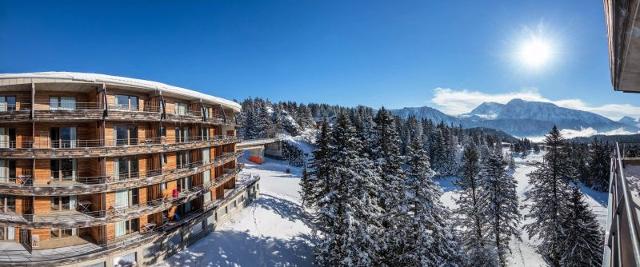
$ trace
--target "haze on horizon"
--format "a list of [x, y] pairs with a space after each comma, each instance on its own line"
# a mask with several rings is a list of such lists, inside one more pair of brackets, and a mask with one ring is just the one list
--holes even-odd
[[526, 1], [442, 2], [408, 1], [391, 5], [384, 1], [226, 1], [181, 3], [146, 1], [131, 3], [125, 1], [79, 3], [75, 2], [3, 1], [0, 5], [0, 72], [72, 71], [102, 73], [158, 81], [232, 99], [262, 97], [277, 101], [315, 102], [350, 106], [361, 105], [394, 108], [429, 105], [452, 115], [464, 114], [483, 102], [505, 103], [514, 98], [555, 103], [560, 106], [594, 112], [615, 120], [623, 116], [640, 117], [640, 110], [634, 98], [612, 90], [609, 75], [606, 34], [602, 2], [570, 1]]

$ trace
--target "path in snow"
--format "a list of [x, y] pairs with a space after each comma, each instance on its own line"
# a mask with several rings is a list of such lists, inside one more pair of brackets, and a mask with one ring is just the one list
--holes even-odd
[[[260, 185], [260, 197], [240, 212], [232, 215], [230, 221], [220, 226], [216, 230], [186, 249], [169, 258], [157, 266], [310, 266], [313, 261], [311, 239], [311, 231], [305, 222], [305, 213], [300, 204], [299, 189], [300, 169], [289, 166], [283, 162], [267, 159], [261, 166], [246, 162], [243, 172], [261, 176]], [[287, 168], [293, 173], [286, 173]]]
[[[535, 250], [535, 245], [537, 241], [534, 239], [529, 239], [528, 235], [522, 230], [522, 226], [531, 221], [523, 219], [521, 223], [521, 234], [522, 240], [512, 240], [510, 245], [512, 252], [509, 262], [509, 266], [545, 266], [543, 259]], [[521, 205], [525, 203], [525, 195], [531, 188], [529, 181], [528, 174], [535, 170], [533, 163], [542, 161], [542, 153], [538, 154], [531, 154], [525, 158], [515, 158], [516, 168], [513, 175], [518, 184], [516, 188], [519, 200]], [[608, 194], [605, 192], [598, 192], [585, 187], [581, 188], [585, 196], [586, 201], [596, 215], [601, 226], [605, 226], [606, 220], [607, 202]], [[457, 188], [453, 183], [456, 177], [446, 177], [438, 180], [444, 192], [441, 199], [445, 205], [452, 209], [457, 207], [455, 202], [459, 195]], [[523, 216], [528, 214], [529, 210], [524, 208], [520, 210]]]

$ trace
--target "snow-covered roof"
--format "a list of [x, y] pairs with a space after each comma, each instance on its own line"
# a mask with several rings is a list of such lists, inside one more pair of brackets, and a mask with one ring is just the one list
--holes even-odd
[[80, 82], [113, 85], [117, 85], [138, 88], [172, 94], [190, 99], [200, 99], [205, 103], [222, 105], [232, 109], [238, 113], [241, 109], [241, 105], [233, 101], [222, 98], [209, 95], [192, 90], [158, 82], [139, 79], [115, 76], [103, 74], [91, 73], [65, 72], [38, 72], [34, 73], [10, 73], [0, 74], [0, 85], [30, 83], [32, 82], [37, 83], [50, 82], [47, 80], [55, 80], [58, 82], [66, 80], [72, 82]]

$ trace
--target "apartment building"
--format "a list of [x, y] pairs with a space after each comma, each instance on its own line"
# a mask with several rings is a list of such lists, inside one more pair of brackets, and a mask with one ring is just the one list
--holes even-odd
[[0, 75], [0, 246], [19, 246], [25, 250], [12, 259], [0, 259], [0, 264], [37, 264], [45, 261], [49, 264], [110, 266], [132, 262], [144, 266], [192, 241], [193, 237], [213, 229], [219, 216], [228, 213], [229, 208], [242, 206], [257, 195], [257, 177], [238, 178], [240, 166], [237, 162], [236, 118], [241, 106], [235, 102], [189, 90], [156, 82], [97, 74], [57, 72]]

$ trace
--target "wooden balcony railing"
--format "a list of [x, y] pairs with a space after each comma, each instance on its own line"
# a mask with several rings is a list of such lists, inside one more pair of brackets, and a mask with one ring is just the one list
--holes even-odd
[[27, 196], [42, 195], [50, 196], [67, 195], [79, 195], [101, 193], [162, 183], [197, 174], [223, 165], [236, 159], [242, 152], [239, 151], [226, 153], [209, 162], [198, 161], [169, 170], [158, 169], [135, 173], [124, 173], [114, 176], [75, 177], [70, 180], [51, 180], [45, 184], [33, 183], [31, 176], [15, 178], [0, 178], [0, 194], [23, 195]]
[[203, 137], [191, 137], [183, 142], [168, 143], [164, 138], [130, 139], [96, 140], [68, 140], [54, 141], [44, 140], [36, 142], [26, 140], [19, 142], [8, 142], [0, 143], [0, 158], [54, 158], [120, 156], [177, 151], [195, 149], [239, 142], [239, 140], [236, 136], [221, 136]]

